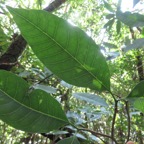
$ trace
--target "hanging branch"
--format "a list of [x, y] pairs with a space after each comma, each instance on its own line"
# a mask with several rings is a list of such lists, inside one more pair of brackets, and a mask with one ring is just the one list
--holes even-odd
[[[14, 65], [15, 66], [17, 63], [17, 61], [19, 57], [25, 49], [27, 44], [26, 40], [21, 36], [23, 35], [20, 35], [16, 37], [16, 38], [11, 44], [8, 48], [6, 52], [0, 57], [0, 69], [2, 69], [10, 71]], [[65, 2], [67, 1], [65, 0], [56, 0], [52, 2], [49, 6], [44, 9], [45, 10], [49, 12], [51, 12], [58, 8], [59, 6]]]

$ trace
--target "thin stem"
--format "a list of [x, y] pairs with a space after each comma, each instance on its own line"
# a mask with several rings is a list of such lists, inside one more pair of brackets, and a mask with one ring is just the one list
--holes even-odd
[[49, 77], [53, 76], [53, 74], [51, 74], [47, 76], [43, 79], [37, 83], [35, 84], [40, 84], [45, 81], [45, 80], [51, 78]]
[[105, 137], [111, 139], [116, 143], [114, 144], [118, 144], [116, 140], [114, 140], [116, 139], [111, 137], [111, 136], [105, 134], [99, 133], [89, 129], [84, 128], [80, 128], [77, 130], [81, 130], [90, 132], [97, 137]]
[[126, 108], [127, 118], [128, 124], [128, 128], [127, 141], [128, 142], [130, 138], [130, 134], [131, 124], [130, 119], [129, 108], [129, 104], [127, 100], [125, 103], [126, 104]]
[[[114, 112], [113, 117], [112, 123], [111, 134], [112, 139], [114, 139], [115, 133], [115, 125], [116, 117], [118, 110], [118, 100], [115, 100]], [[113, 142], [111, 143], [113, 144]]]

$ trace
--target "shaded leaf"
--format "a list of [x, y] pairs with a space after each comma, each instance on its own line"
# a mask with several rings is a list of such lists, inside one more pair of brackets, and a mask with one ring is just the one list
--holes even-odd
[[70, 84], [83, 87], [89, 87], [89, 88], [101, 91], [104, 90], [110, 90], [110, 76], [108, 67], [105, 59], [101, 53], [99, 48], [91, 38], [86, 35], [83, 31], [76, 27], [72, 26], [64, 20], [50, 13], [40, 10], [33, 10], [15, 9], [8, 7], [9, 10], [13, 16], [16, 22], [20, 29], [22, 34], [29, 44], [37, 56], [44, 64], [48, 68], [59, 77]]
[[114, 44], [106, 42], [103, 43], [106, 47], [111, 48], [116, 48], [118, 47]]
[[129, 50], [143, 48], [144, 46], [144, 38], [141, 38], [136, 40], [132, 43], [134, 44], [131, 44], [125, 47], [123, 50], [125, 52], [129, 51]]
[[52, 87], [39, 84], [32, 86], [36, 89], [40, 89], [48, 93], [53, 94], [51, 93], [56, 93], [57, 91], [57, 89]]
[[109, 19], [114, 18], [115, 15], [113, 14], [107, 14], [106, 17], [106, 19]]
[[117, 11], [116, 15], [117, 19], [124, 23], [125, 24], [131, 27], [140, 27], [144, 26], [144, 15], [143, 15], [136, 13], [126, 12], [122, 13], [121, 11]]
[[138, 98], [134, 103], [134, 107], [140, 111], [144, 113], [144, 98]]
[[144, 97], [144, 81], [142, 81], [136, 85], [127, 97], [128, 98], [133, 98]]
[[106, 54], [108, 55], [107, 60], [111, 60], [116, 58], [116, 57], [120, 56], [120, 53], [118, 52], [107, 52]]
[[29, 92], [29, 85], [21, 78], [9, 72], [1, 70], [0, 73], [0, 119], [7, 123], [8, 124], [16, 128], [24, 131], [33, 132], [48, 132], [52, 130], [57, 129], [69, 123], [59, 103], [51, 96], [45, 92], [41, 90], [35, 90], [31, 92]]
[[86, 123], [86, 122], [82, 117], [81, 119], [81, 115], [75, 112], [69, 111], [68, 110], [67, 115], [68, 119], [75, 123], [75, 125], [80, 125], [84, 123]]
[[108, 28], [110, 30], [112, 27], [114, 23], [115, 19], [112, 19], [108, 21], [104, 26], [104, 28]]
[[111, 12], [115, 12], [114, 11], [110, 4], [105, 1], [104, 0], [104, 4], [105, 8]]
[[121, 21], [117, 20], [116, 27], [117, 34], [120, 34], [121, 26]]
[[83, 100], [91, 104], [103, 106], [108, 106], [104, 99], [102, 99], [102, 98], [98, 96], [93, 94], [83, 93], [73, 93], [73, 96], [78, 99]]
[[72, 137], [70, 137], [62, 140], [55, 144], [80, 144], [76, 137], [74, 136]]

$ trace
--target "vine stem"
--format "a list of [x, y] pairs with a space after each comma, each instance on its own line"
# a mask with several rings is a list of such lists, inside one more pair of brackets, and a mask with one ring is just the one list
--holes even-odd
[[[114, 112], [112, 122], [111, 134], [112, 140], [114, 139], [115, 135], [115, 125], [116, 117], [118, 110], [118, 102], [119, 100], [114, 99], [115, 103], [114, 108]], [[113, 144], [113, 142], [111, 143]]]
[[127, 100], [125, 103], [126, 104], [125, 109], [126, 107], [127, 118], [128, 124], [128, 128], [127, 141], [125, 142], [128, 142], [130, 137], [130, 133], [131, 125], [130, 119], [129, 108], [129, 104]]

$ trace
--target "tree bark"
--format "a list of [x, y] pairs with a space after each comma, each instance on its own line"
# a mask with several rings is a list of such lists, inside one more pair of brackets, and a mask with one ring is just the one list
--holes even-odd
[[[25, 49], [27, 44], [26, 40], [21, 36], [23, 35], [19, 35], [11, 44], [8, 48], [6, 52], [0, 57], [0, 69], [2, 69], [10, 71], [14, 65], [15, 66], [17, 63], [17, 61], [19, 57]], [[45, 10], [49, 12], [51, 12], [58, 8], [61, 5], [65, 2], [67, 1], [65, 0], [56, 0], [52, 2], [49, 6], [44, 9]]]

